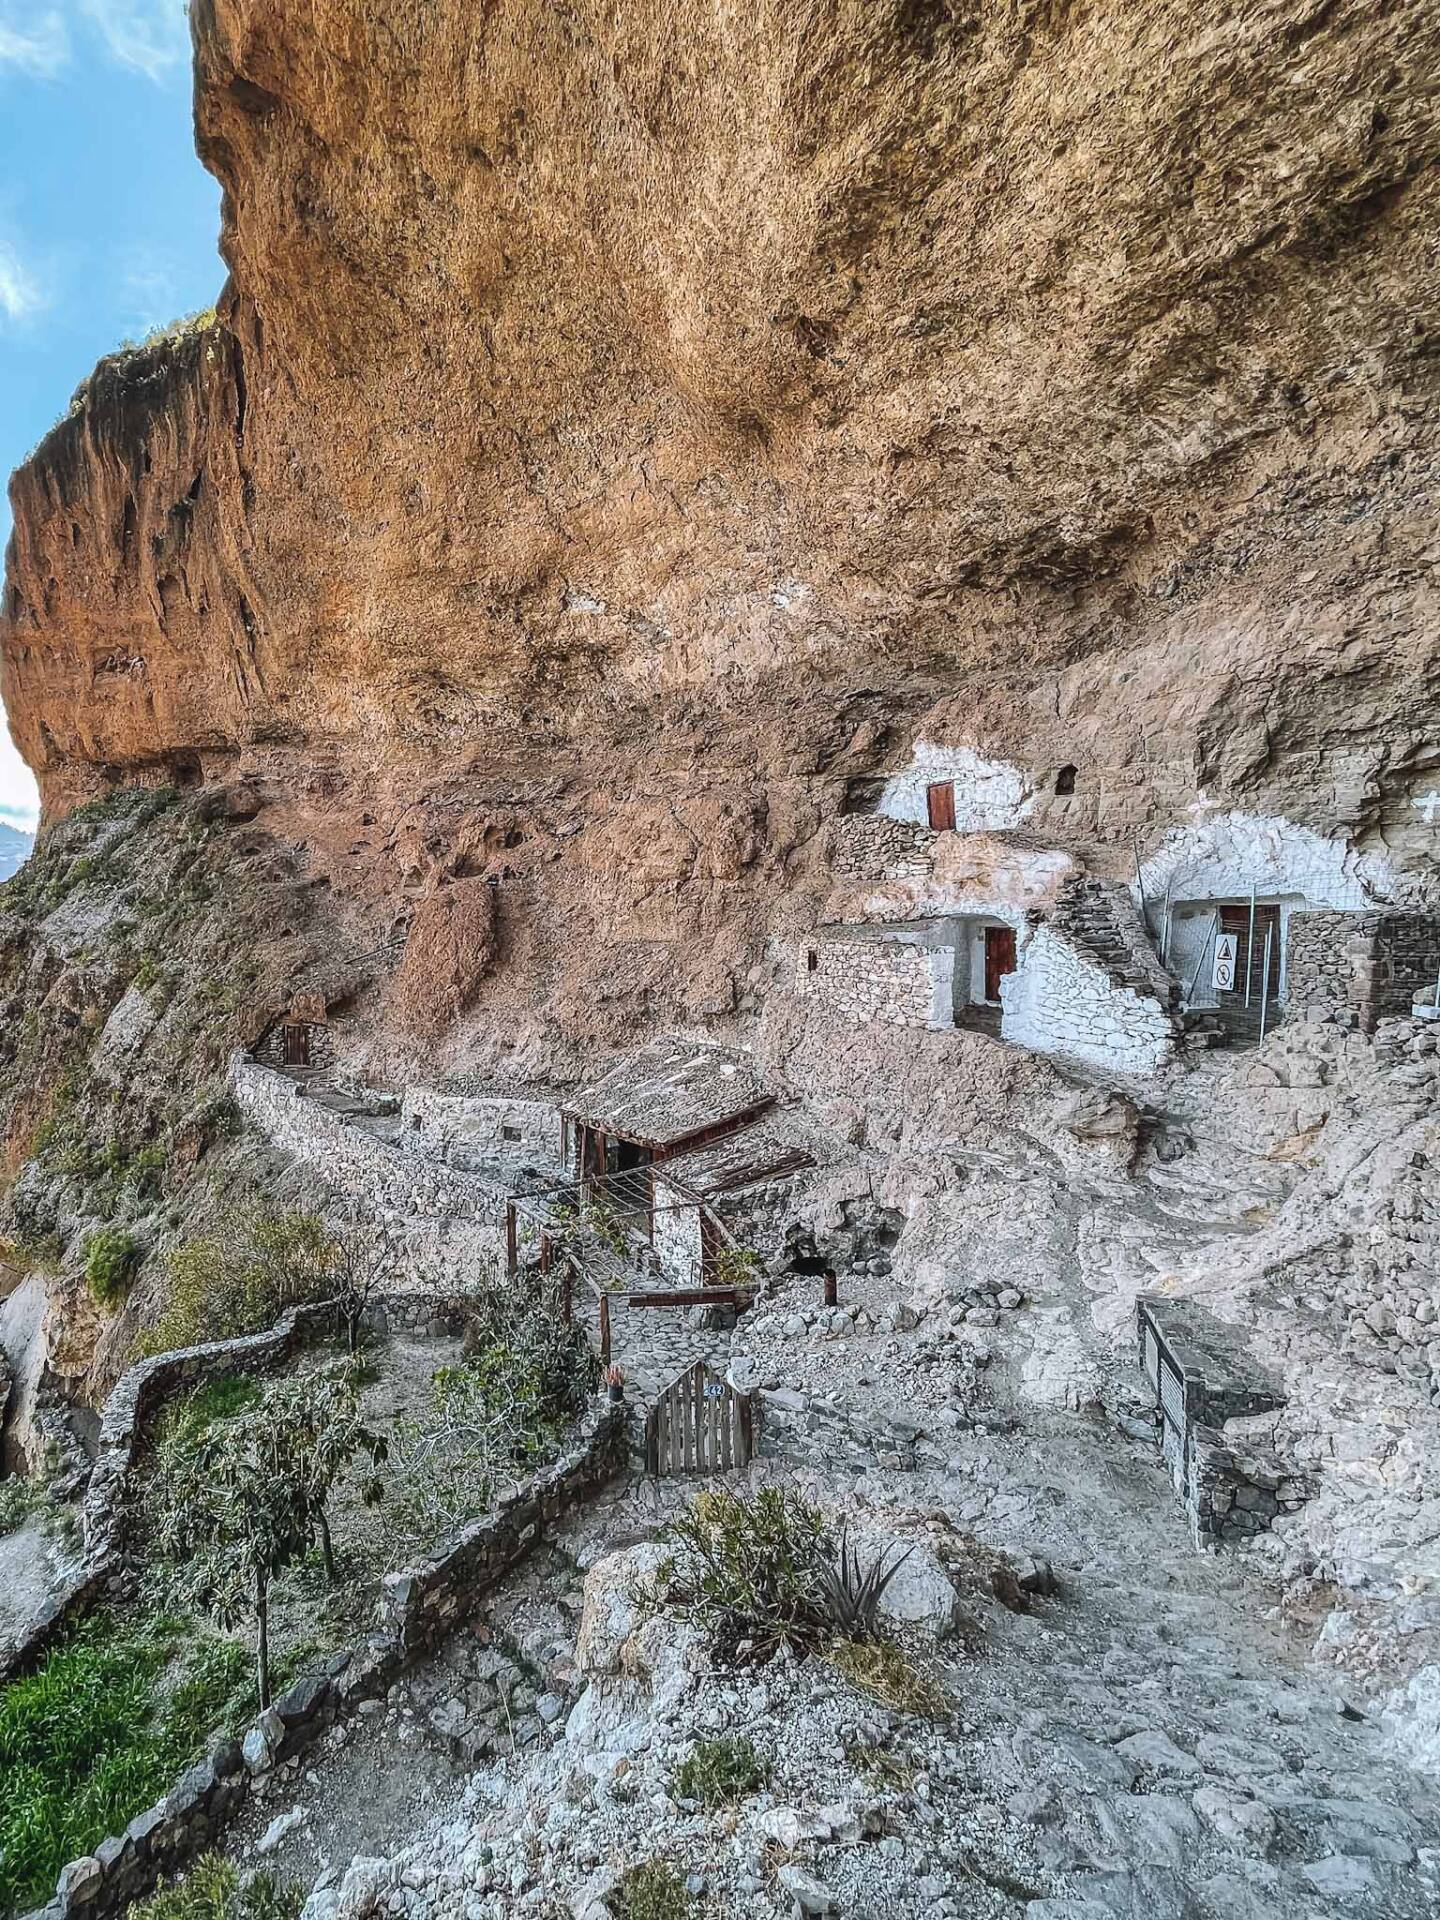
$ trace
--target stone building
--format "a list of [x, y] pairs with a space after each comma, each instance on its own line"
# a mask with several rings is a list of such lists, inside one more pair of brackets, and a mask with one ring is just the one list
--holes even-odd
[[795, 955], [794, 990], [816, 1015], [853, 1025], [879, 1024], [940, 1030], [976, 1025], [1014, 1044], [1126, 1073], [1152, 1073], [1172, 1055], [1178, 1040], [1174, 985], [1125, 886], [1090, 875], [1080, 856], [1019, 825], [972, 831], [931, 827], [915, 817], [915, 794], [941, 784], [949, 789], [935, 811], [960, 820], [1017, 808], [1018, 783], [987, 763], [978, 789], [962, 789], [954, 752], [944, 762], [953, 778], [919, 783], [919, 775], [943, 770], [940, 760], [923, 761], [896, 788], [895, 803], [908, 817], [877, 813], [842, 816], [832, 823], [829, 846], [836, 883], [821, 924]]

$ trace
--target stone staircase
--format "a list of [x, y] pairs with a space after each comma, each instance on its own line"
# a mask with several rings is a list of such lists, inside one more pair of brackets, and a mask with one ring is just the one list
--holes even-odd
[[1125, 885], [1078, 874], [1065, 882], [1050, 918], [1051, 928], [1106, 974], [1114, 988], [1130, 988], [1138, 997], [1154, 1000], [1176, 1017], [1181, 988], [1164, 967]]

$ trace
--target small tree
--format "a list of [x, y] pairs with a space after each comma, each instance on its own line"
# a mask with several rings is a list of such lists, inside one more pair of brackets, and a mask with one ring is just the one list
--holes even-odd
[[330, 1242], [330, 1267], [346, 1333], [347, 1349], [352, 1358], [358, 1353], [361, 1325], [367, 1311], [378, 1291], [390, 1264], [389, 1250], [380, 1236], [352, 1228], [334, 1235]]
[[[270, 1704], [269, 1599], [272, 1582], [321, 1538], [328, 1569], [334, 1569], [325, 1509], [334, 1483], [356, 1453], [366, 1451], [375, 1467], [385, 1458], [385, 1442], [358, 1423], [356, 1390], [348, 1376], [332, 1370], [317, 1377], [280, 1383], [253, 1409], [217, 1423], [174, 1459], [162, 1481], [157, 1479], [157, 1546], [182, 1567], [180, 1584], [190, 1599], [227, 1627], [248, 1617], [254, 1622], [258, 1692], [262, 1709]], [[380, 1497], [373, 1475], [363, 1489], [367, 1503]]]

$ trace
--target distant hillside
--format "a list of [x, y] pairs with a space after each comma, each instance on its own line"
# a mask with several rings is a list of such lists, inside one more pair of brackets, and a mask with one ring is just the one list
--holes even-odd
[[34, 845], [34, 835], [0, 823], [0, 884], [12, 877], [29, 857]]

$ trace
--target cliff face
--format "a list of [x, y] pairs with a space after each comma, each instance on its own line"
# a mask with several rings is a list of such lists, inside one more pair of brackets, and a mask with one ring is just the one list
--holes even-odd
[[337, 879], [399, 902], [453, 873], [515, 880], [497, 936], [520, 1002], [532, 1005], [564, 927], [577, 1033], [604, 994], [704, 1017], [741, 1007], [773, 901], [823, 884], [816, 833], [848, 780], [893, 768], [919, 735], [1013, 761], [1047, 794], [1060, 765], [1079, 769], [1066, 826], [1125, 850], [1207, 799], [1284, 814], [1421, 871], [1432, 844], [1412, 797], [1436, 762], [1433, 342], [1437, 28], [1430, 8], [1282, 0], [1197, 10], [1183, 0], [1022, 0], [981, 10], [946, 0], [765, 0], [745, 8], [498, 4], [200, 0], [195, 10], [199, 148], [225, 187], [224, 248], [233, 274], [216, 330], [105, 366], [13, 485], [16, 525], [3, 622], [4, 696], [52, 812], [119, 772], [267, 773]]

